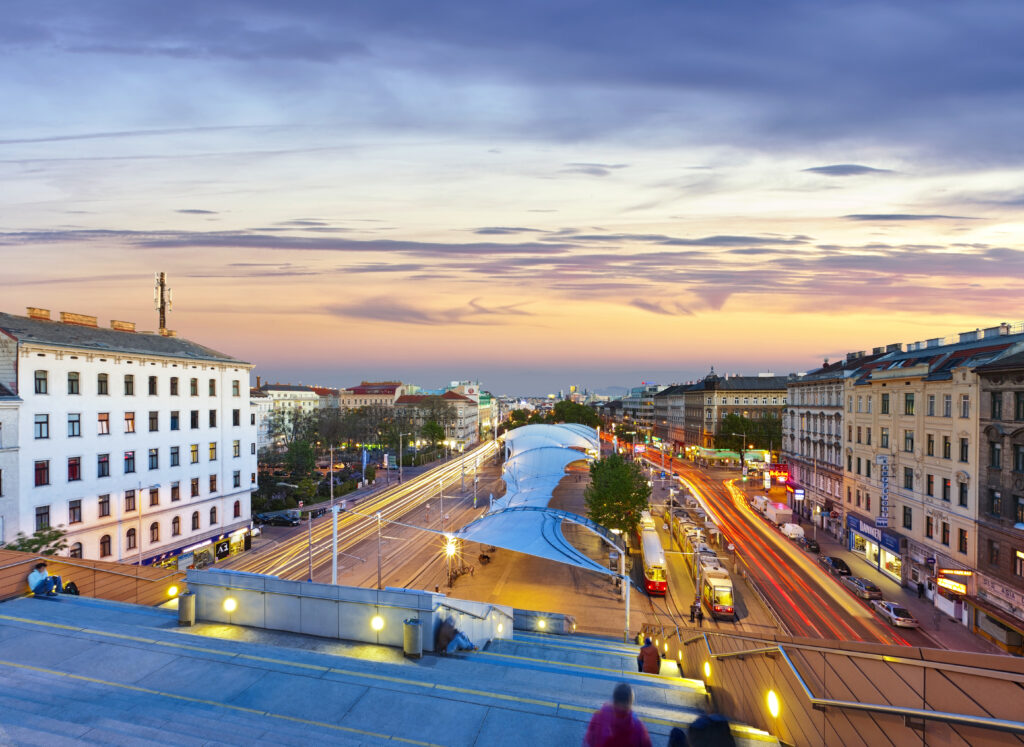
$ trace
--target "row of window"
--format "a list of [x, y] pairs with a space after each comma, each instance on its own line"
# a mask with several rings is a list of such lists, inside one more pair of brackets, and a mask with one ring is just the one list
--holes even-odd
[[[990, 393], [990, 416], [992, 420], [1003, 420], [1003, 412], [1004, 394], [1009, 396], [1009, 392], [1000, 392], [994, 391]], [[1024, 420], [1024, 392], [1017, 391], [1012, 393], [1013, 397], [1013, 420], [1019, 421]]]
[[[757, 397], [742, 397], [742, 405], [752, 404], [755, 405], [759, 404]], [[732, 405], [737, 405], [741, 404], [741, 397], [733, 397]], [[720, 405], [729, 405], [728, 397], [721, 397]], [[765, 405], [769, 404], [769, 397], [761, 397], [760, 404]], [[779, 397], [771, 397], [771, 405], [779, 405]], [[713, 397], [706, 397], [706, 405], [715, 404]], [[786, 404], [786, 398], [782, 398], [782, 404]], [[644, 403], [648, 405], [653, 403]]]
[[[904, 430], [903, 452], [913, 453], [915, 448], [915, 432], [911, 430]], [[969, 438], [959, 438], [959, 461], [965, 463], [969, 461]], [[856, 428], [856, 443], [864, 443], [871, 446], [872, 429], [868, 426], [863, 434], [861, 426]], [[926, 445], [925, 452], [926, 456], [936, 456], [936, 444], [934, 434], [926, 434]], [[943, 435], [942, 440], [942, 448], [941, 455], [943, 459], [951, 459], [951, 452], [952, 442], [950, 437]], [[879, 447], [883, 449], [889, 448], [890, 444], [889, 429], [884, 427], [880, 431]], [[992, 451], [993, 455], [999, 454], [999, 460], [990, 460], [994, 464], [1001, 459], [1001, 445], [995, 442], [991, 442], [999, 449]], [[848, 441], [852, 442], [854, 438], [853, 426], [848, 426]], [[848, 471], [852, 471], [850, 464], [850, 458], [848, 455]], [[862, 442], [862, 435], [866, 436]]]
[[[34, 419], [34, 439], [50, 439], [50, 414], [35, 414]], [[69, 413], [67, 417], [67, 437], [82, 437], [82, 413]], [[110, 413], [97, 413], [97, 435], [110, 435]], [[124, 434], [136, 433], [136, 412], [124, 412]], [[159, 411], [148, 411], [148, 432], [159, 432]], [[180, 411], [170, 411], [170, 431], [180, 431]], [[190, 428], [200, 429], [200, 410], [191, 410], [190, 415]], [[210, 409], [208, 413], [208, 427], [217, 428], [218, 410]], [[241, 409], [232, 409], [232, 426], [240, 426]]]
[[[1001, 563], [1001, 543], [990, 538], [988, 541], [988, 561], [990, 566], [1000, 567]], [[1019, 577], [1024, 577], [1024, 550], [1019, 549], [1015, 549], [1012, 557], [1013, 563], [1013, 573]]]
[[[50, 460], [37, 460], [34, 464], [35, 487], [51, 485]], [[68, 483], [83, 480], [81, 457], [75, 456], [67, 459], [67, 477]], [[110, 454], [97, 454], [96, 478], [110, 477]], [[123, 453], [123, 474], [131, 474], [136, 472], [136, 451], [130, 450]], [[148, 470], [160, 469], [159, 448], [150, 448], [148, 452]], [[170, 467], [180, 466], [180, 447], [169, 447]], [[208, 461], [212, 462], [217, 460], [218, 442], [208, 442]], [[190, 449], [190, 464], [199, 464], [199, 444], [191, 444]], [[240, 458], [240, 442], [236, 439], [232, 444], [232, 458]], [[250, 447], [252, 455], [256, 453], [256, 446], [253, 442]]]
[[[34, 388], [35, 394], [49, 394], [49, 372], [45, 370], [35, 370], [34, 375]], [[67, 372], [67, 394], [72, 395], [82, 394], [82, 380], [79, 372]], [[101, 372], [97, 377], [96, 395], [109, 395], [110, 383], [109, 375]], [[123, 393], [127, 396], [135, 396], [135, 374], [125, 374], [123, 380]], [[148, 394], [155, 396], [159, 394], [158, 376], [148, 376]], [[169, 384], [169, 394], [176, 397], [179, 393], [179, 377], [170, 377]], [[189, 382], [190, 396], [199, 396], [199, 378], [191, 378]], [[217, 386], [215, 378], [209, 378], [207, 390], [209, 396], [216, 396]], [[232, 396], [237, 397], [241, 396], [241, 380], [232, 380]]]
[[[1003, 469], [1003, 446], [1001, 442], [992, 440], [989, 444], [989, 468], [999, 470]], [[1024, 445], [1017, 444], [1013, 444], [1012, 459], [1011, 469], [1015, 472], [1024, 472]]]
[[[948, 547], [951, 539], [950, 523], [944, 521], [938, 522], [931, 516], [925, 516], [925, 536], [929, 539], [936, 539], [936, 524], [938, 524], [938, 539], [940, 543]], [[960, 527], [957, 531], [957, 549], [959, 553], [967, 555], [968, 551], [968, 531]], [[909, 506], [902, 506], [902, 525], [905, 530], [913, 530], [913, 509]]]
[[[903, 488], [912, 492], [915, 488], [914, 469], [906, 466], [903, 473]], [[941, 492], [941, 500], [951, 503], [951, 489], [952, 483], [950, 478], [940, 478]], [[968, 507], [968, 483], [958, 482], [958, 506]], [[925, 479], [925, 494], [931, 497], [936, 497], [936, 475], [926, 474]], [[871, 477], [871, 463], [865, 459], [866, 473], [865, 477]], [[847, 503], [851, 503], [851, 487], [847, 485]], [[865, 491], [866, 507], [870, 511], [870, 498]], [[860, 490], [857, 494], [856, 505], [861, 506]], [[858, 475], [860, 473], [861, 461], [858, 457], [857, 462]]]
[[[35, 521], [36, 531], [51, 527], [51, 513], [49, 505], [35, 507]], [[83, 523], [81, 498], [68, 501], [68, 525]], [[109, 493], [97, 497], [97, 516], [102, 519], [111, 516], [111, 497]], [[135, 512], [137, 508], [137, 490], [126, 490], [123, 499], [123, 514]], [[155, 487], [147, 489], [150, 507], [160, 506], [160, 489]], [[170, 487], [170, 501], [175, 502], [181, 499], [179, 482], [173, 482]], [[198, 497], [200, 493], [200, 478], [194, 476], [190, 481], [191, 497]], [[209, 475], [210, 493], [217, 492], [217, 475]], [[233, 476], [234, 487], [240, 487], [241, 475], [239, 471], [234, 471]], [[255, 483], [255, 473], [252, 479]], [[143, 495], [141, 490], [139, 496]]]
[[[101, 536], [99, 543], [99, 554], [100, 558], [112, 556], [112, 539], [110, 534]], [[138, 541], [136, 528], [129, 528], [125, 534], [125, 546], [127, 550], [133, 550], [138, 548]], [[160, 522], [154, 522], [149, 525], [150, 542], [154, 544], [160, 542], [161, 531]], [[171, 537], [181, 536], [181, 517], [176, 516], [171, 519]], [[73, 558], [83, 558], [83, 544], [79, 542], [71, 545], [69, 555]], [[200, 513], [196, 511], [191, 514], [191, 531], [200, 531]], [[218, 524], [217, 507], [212, 507], [209, 512], [209, 525], [214, 526]], [[233, 518], [241, 518], [241, 505], [239, 501], [235, 501], [233, 509]]]
[[[912, 392], [906, 392], [903, 396], [902, 415], [914, 415], [916, 411], [916, 394]], [[872, 413], [873, 396], [856, 396], [856, 412]], [[952, 417], [953, 403], [953, 394], [945, 394], [942, 400], [942, 417]], [[881, 393], [880, 398], [880, 414], [893, 414], [891, 406], [891, 393]], [[965, 418], [970, 417], [970, 398], [968, 394], [961, 394], [960, 399], [960, 417]], [[936, 395], [927, 395], [927, 403], [926, 416], [936, 417], [938, 400]], [[849, 394], [847, 404], [847, 411], [853, 414], [855, 397]]]

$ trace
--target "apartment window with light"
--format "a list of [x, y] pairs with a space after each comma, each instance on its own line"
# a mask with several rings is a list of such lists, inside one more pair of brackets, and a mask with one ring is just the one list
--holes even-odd
[[126, 549], [132, 550], [137, 548], [137, 536], [135, 528], [129, 528], [126, 533]]
[[942, 449], [942, 457], [945, 459], [951, 459], [951, 440], [949, 436], [943, 436]]
[[216, 461], [217, 457], [217, 442], [209, 442], [209, 461]]
[[110, 463], [109, 454], [99, 454], [97, 457], [97, 477], [108, 477], [110, 474]]
[[158, 448], [150, 448], [148, 451], [148, 464], [150, 470], [154, 470], [159, 468], [159, 463]]
[[928, 395], [927, 402], [927, 416], [935, 416], [935, 407], [936, 401], [935, 395]]
[[959, 438], [960, 453], [959, 458], [960, 462], [969, 462], [969, 443], [967, 438]]
[[216, 379], [210, 378], [208, 385], [208, 390], [209, 396], [216, 396]]
[[98, 413], [98, 435], [110, 435], [109, 417], [109, 413]]
[[943, 400], [943, 417], [952, 417], [952, 394], [945, 394]]
[[135, 417], [134, 412], [125, 412], [124, 419], [124, 429], [125, 433], [135, 433]]
[[191, 444], [190, 447], [190, 463], [194, 464], [199, 462], [199, 444]]
[[124, 501], [124, 512], [133, 512], [136, 508], [136, 494], [135, 490], [129, 490], [125, 492]]
[[880, 448], [885, 449], [889, 448], [889, 429], [885, 427], [880, 428], [880, 442], [879, 444]]
[[101, 518], [110, 516], [110, 495], [108, 494], [98, 496], [98, 516]]
[[211, 494], [217, 492], [217, 475], [213, 474], [209, 476], [209, 490]]
[[950, 502], [951, 488], [951, 480], [948, 478], [943, 478], [942, 485], [942, 500], [946, 502]]
[[178, 377], [171, 377], [169, 386], [170, 390], [170, 395], [174, 396], [178, 396]]
[[198, 378], [190, 378], [190, 396], [198, 396]]
[[966, 554], [968, 550], [968, 534], [967, 530], [960, 528], [958, 531], [958, 551], [963, 554]]
[[124, 454], [124, 474], [135, 473], [135, 451], [126, 451]]
[[1014, 574], [1019, 577], [1024, 576], [1024, 551], [1016, 550], [1014, 560]]
[[904, 451], [909, 452], [914, 452], [914, 432], [911, 430], [905, 430], [904, 435]]
[[35, 462], [34, 466], [35, 486], [44, 486], [50, 484], [49, 475], [49, 460], [40, 460]]
[[990, 392], [990, 404], [991, 420], [1002, 420], [1002, 392]]
[[34, 439], [49, 439], [49, 416], [46, 414], [38, 414], [34, 416]]
[[171, 483], [171, 496], [170, 498], [172, 502], [180, 501], [180, 483], [176, 481]]
[[240, 457], [240, 441], [234, 440], [232, 445], [232, 449], [233, 457], [237, 458]]
[[217, 423], [217, 411], [212, 409], [209, 412], [209, 427], [216, 427]]
[[79, 481], [82, 479], [81, 470], [81, 457], [69, 457], [67, 463], [67, 478], [69, 482]]
[[912, 509], [908, 506], [904, 506], [902, 512], [903, 513], [902, 520], [902, 524], [903, 528], [908, 530], [912, 530]]
[[881, 396], [881, 414], [890, 414], [890, 395], [887, 393], [883, 393]]
[[134, 396], [134, 374], [126, 374], [124, 377], [124, 392], [125, 396]]
[[965, 508], [968, 504], [968, 487], [967, 483], [959, 482], [958, 485], [958, 505]]
[[241, 475], [240, 471], [233, 471], [233, 488], [239, 488], [241, 483]]
[[67, 393], [70, 395], [80, 395], [80, 376], [78, 372], [69, 372], [67, 380]]
[[200, 529], [200, 521], [199, 514], [197, 511], [192, 513], [191, 522], [192, 530], [194, 531]]
[[97, 375], [97, 395], [109, 395], [109, 379], [108, 374], [102, 373]]
[[199, 429], [199, 410], [192, 410], [190, 413], [190, 427], [193, 429]]
[[996, 470], [1001, 470], [1001, 465], [1002, 443], [993, 441], [989, 443], [989, 468]]
[[35, 394], [48, 394], [48, 372], [44, 370], [36, 370], [34, 376]]
[[251, 475], [251, 484], [255, 485], [257, 481], [256, 476], [256, 472], [252, 472]]
[[904, 415], [914, 415], [914, 393], [905, 393], [904, 398]]
[[191, 478], [190, 487], [191, 497], [195, 497], [199, 496], [199, 478], [195, 477], [196, 478]]
[[904, 476], [903, 487], [909, 490], [913, 490], [913, 469], [909, 467], [904, 467]]

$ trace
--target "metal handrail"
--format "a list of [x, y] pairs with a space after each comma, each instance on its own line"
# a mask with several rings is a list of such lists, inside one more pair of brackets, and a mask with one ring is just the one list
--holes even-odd
[[101, 568], [73, 562], [73, 559], [56, 556], [37, 556], [30, 559], [20, 561], [3, 566], [0, 566], [0, 570], [4, 570], [35, 561], [39, 561], [52, 562], [90, 570], [100, 573], [107, 573], [154, 583], [160, 582], [175, 575], [185, 573], [182, 571], [173, 571], [165, 575], [158, 578], [148, 578], [117, 571]]
[[489, 606], [486, 612], [482, 615], [465, 610], [445, 602], [439, 602], [435, 609], [442, 607], [453, 611], [468, 615], [477, 619], [484, 620], [489, 616], [491, 612], [496, 612], [514, 621], [514, 616], [509, 614], [499, 607], [493, 604]]

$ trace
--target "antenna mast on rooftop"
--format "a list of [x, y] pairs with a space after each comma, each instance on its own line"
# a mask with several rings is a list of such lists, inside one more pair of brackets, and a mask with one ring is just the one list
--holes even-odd
[[159, 330], [162, 335], [167, 328], [166, 319], [166, 315], [168, 311], [172, 310], [172, 294], [171, 290], [167, 285], [166, 273], [158, 271], [155, 275], [154, 300], [155, 308], [159, 313]]

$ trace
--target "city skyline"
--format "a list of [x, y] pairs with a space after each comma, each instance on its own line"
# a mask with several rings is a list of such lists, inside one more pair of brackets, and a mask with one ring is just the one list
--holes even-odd
[[62, 8], [58, 18], [43, 5], [13, 8], [0, 40], [9, 65], [0, 89], [13, 106], [0, 118], [0, 189], [8, 196], [0, 231], [2, 311], [18, 314], [28, 305], [134, 321], [143, 329], [157, 328], [150, 300], [152, 272], [167, 271], [176, 297], [168, 325], [183, 336], [255, 363], [264, 380], [335, 386], [394, 377], [427, 386], [476, 378], [494, 393], [546, 395], [573, 384], [592, 390], [688, 380], [716, 372], [804, 372], [854, 351], [1019, 321], [1024, 258], [1021, 248], [1022, 158], [1018, 144], [1021, 52], [1012, 32], [1024, 11], [1015, 5], [808, 7], [793, 3], [715, 7], [522, 4], [471, 10], [457, 3], [387, 5], [230, 3], [137, 9], [129, 3], [106, 2]]

